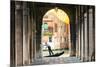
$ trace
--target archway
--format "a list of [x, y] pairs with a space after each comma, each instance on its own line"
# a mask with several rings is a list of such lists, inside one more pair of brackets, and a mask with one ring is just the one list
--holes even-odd
[[43, 15], [41, 30], [42, 28], [41, 34], [42, 32], [41, 37], [42, 51], [42, 56], [45, 57], [43, 56], [48, 56], [51, 54], [47, 52], [49, 51], [48, 50], [47, 47], [45, 43], [47, 43], [50, 47], [51, 45], [51, 48], [53, 52], [54, 55], [57, 54], [64, 52], [63, 54], [58, 57], [66, 57], [70, 56], [71, 47], [70, 40], [71, 39], [70, 36], [70, 20], [67, 14], [68, 13], [66, 13], [61, 9], [60, 9], [57, 7], [53, 8], [55, 9], [51, 9], [46, 12], [44, 16]]

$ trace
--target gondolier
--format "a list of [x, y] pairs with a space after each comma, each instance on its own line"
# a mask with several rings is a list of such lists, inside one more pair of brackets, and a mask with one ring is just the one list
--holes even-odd
[[45, 45], [48, 49], [49, 54], [50, 56], [55, 54], [53, 52], [51, 49], [51, 46], [46, 42], [45, 41]]

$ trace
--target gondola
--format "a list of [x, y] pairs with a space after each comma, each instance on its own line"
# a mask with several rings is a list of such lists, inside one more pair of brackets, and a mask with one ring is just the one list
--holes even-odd
[[46, 57], [58, 57], [62, 55], [63, 53], [64, 55], [64, 51], [62, 51], [62, 52], [51, 55], [45, 56]]

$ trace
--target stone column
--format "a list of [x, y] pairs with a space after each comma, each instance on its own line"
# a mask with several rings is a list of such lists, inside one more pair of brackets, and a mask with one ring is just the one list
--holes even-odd
[[33, 63], [36, 59], [36, 52], [37, 54], [36, 49], [36, 44], [37, 46], [36, 41], [36, 31], [37, 33], [36, 28], [36, 13], [35, 8], [36, 8], [34, 3], [32, 3], [33, 7], [32, 6], [32, 11], [33, 11], [31, 15], [33, 15], [32, 18], [32, 39], [33, 51]]
[[[35, 38], [35, 22], [34, 21], [33, 13], [31, 14], [31, 25], [32, 27], [31, 27], [32, 29], [31, 29], [31, 33], [32, 33], [31, 39], [32, 38], [32, 44], [31, 44], [31, 49], [32, 51], [31, 51], [31, 61], [33, 64], [34, 58], [35, 58], [35, 54], [37, 53], [35, 51], [37, 51], [35, 50], [36, 47], [35, 47], [36, 46], [36, 43], [35, 42], [36, 42], [36, 38]], [[32, 11], [33, 12], [33, 11]]]
[[83, 9], [84, 11], [84, 6], [81, 6], [81, 60], [84, 61], [84, 57], [85, 53], [84, 55], [85, 51], [85, 29], [84, 18], [84, 14]]
[[88, 43], [87, 36], [88, 38], [87, 31], [87, 13], [88, 12], [84, 13], [84, 18], [85, 30], [85, 54], [84, 52], [85, 56], [84, 61], [87, 61], [88, 59], [87, 55], [88, 57], [88, 47], [87, 49], [88, 45], [87, 47]]
[[89, 7], [87, 5], [87, 61], [89, 61]]
[[83, 22], [84, 24], [83, 17], [83, 6], [81, 6], [80, 9], [80, 57], [81, 61], [83, 61], [83, 57], [84, 47], [83, 49], [84, 43], [84, 33], [83, 35], [84, 31], [83, 32], [84, 27]]
[[95, 61], [95, 45], [96, 47], [95, 42], [95, 6], [92, 7], [93, 11], [93, 17], [92, 15], [93, 19], [93, 49], [92, 58], [91, 56], [92, 61]]
[[93, 52], [94, 47], [92, 46], [94, 46], [93, 41], [93, 9], [91, 7], [89, 10], [89, 61], [91, 61], [91, 57]]
[[[34, 46], [33, 47], [34, 44], [33, 40], [34, 42], [33, 37], [33, 31], [34, 33], [33, 28], [34, 30], [33, 26], [34, 28], [33, 23], [33, 10], [30, 9], [33, 9], [29, 7], [33, 5], [30, 3], [31, 4], [27, 7], [29, 8], [28, 11], [29, 15], [28, 13], [28, 40], [29, 48], [29, 52], [30, 56], [29, 54], [29, 59], [30, 63], [29, 61], [30, 64], [33, 63], [34, 50], [34, 47], [33, 49]], [[30, 14], [29, 12], [30, 10]]]
[[24, 65], [29, 64], [29, 50], [28, 37], [28, 10], [27, 3], [25, 1], [23, 4], [23, 63]]
[[78, 14], [79, 16], [78, 12], [79, 13], [78, 9], [80, 8], [76, 7], [76, 57], [79, 57], [79, 19]]
[[15, 48], [16, 46], [15, 51], [15, 56], [16, 54], [15, 58], [16, 62], [15, 60], [16, 63], [14, 64], [19, 65], [23, 65], [23, 10], [22, 6], [23, 6], [22, 2], [15, 2]]
[[85, 44], [85, 21], [84, 14], [85, 6], [83, 6], [82, 19], [83, 17], [82, 21], [83, 19], [83, 62], [85, 58], [85, 49], [86, 51]]
[[34, 60], [32, 59], [31, 58], [32, 46], [32, 26], [31, 17], [29, 12], [30, 12], [29, 6], [27, 7], [28, 19], [28, 62], [30, 65], [30, 60]]
[[80, 46], [81, 50], [81, 59], [83, 62], [83, 44], [84, 46], [83, 41], [83, 21], [81, 24], [81, 48]]
[[81, 54], [82, 50], [81, 48], [82, 44], [81, 46], [82, 42], [82, 33], [81, 35], [82, 31], [82, 26], [81, 13], [81, 6], [79, 6], [79, 52], [80, 60], [82, 55]]
[[36, 23], [35, 21], [36, 25], [36, 59], [40, 59], [42, 57], [41, 52], [41, 30], [42, 20], [43, 16], [40, 14], [42, 13], [38, 7], [36, 5], [35, 10], [36, 15], [35, 13], [36, 19], [35, 17]]
[[79, 50], [78, 54], [79, 52], [79, 57], [81, 57], [81, 40], [80, 42], [81, 38], [81, 29], [80, 16], [80, 5], [78, 8], [79, 13], [78, 11], [79, 16], [78, 14], [78, 21], [79, 19], [78, 23], [79, 25], [78, 29], [79, 27], [78, 32], [78, 47], [79, 45], [78, 52]]
[[11, 66], [15, 65], [15, 2], [13, 1], [11, 1], [11, 9], [10, 7], [11, 11], [10, 13], [12, 14], [10, 14], [11, 16], [10, 20], [11, 19], [10, 25], [11, 23], [10, 30], [11, 28], [10, 34], [11, 32], [10, 36], [11, 42], [10, 40], [11, 44], [10, 42], [11, 46], [10, 44], [10, 62]]

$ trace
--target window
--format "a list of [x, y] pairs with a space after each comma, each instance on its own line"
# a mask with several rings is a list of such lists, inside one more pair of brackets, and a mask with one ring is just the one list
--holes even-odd
[[49, 40], [49, 42], [52, 42], [52, 37], [50, 35]]

